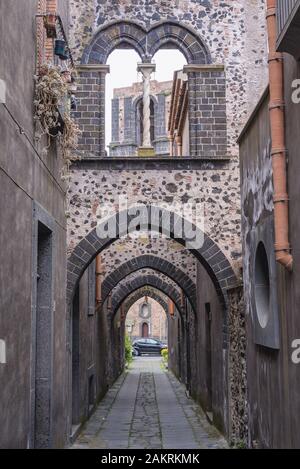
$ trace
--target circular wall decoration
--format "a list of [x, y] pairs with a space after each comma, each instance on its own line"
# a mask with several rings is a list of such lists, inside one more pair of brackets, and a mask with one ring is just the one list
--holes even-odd
[[255, 299], [256, 311], [259, 323], [261, 328], [265, 329], [268, 324], [270, 312], [270, 276], [269, 263], [267, 253], [263, 242], [260, 242], [257, 248], [255, 262]]

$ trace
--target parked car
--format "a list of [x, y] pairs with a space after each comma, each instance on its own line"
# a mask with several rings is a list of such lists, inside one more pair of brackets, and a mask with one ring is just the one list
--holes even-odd
[[155, 339], [147, 338], [144, 338], [133, 341], [133, 345], [134, 355], [139, 356], [146, 354], [157, 355], [161, 355], [161, 351], [167, 348], [167, 345], [164, 344], [160, 341]]

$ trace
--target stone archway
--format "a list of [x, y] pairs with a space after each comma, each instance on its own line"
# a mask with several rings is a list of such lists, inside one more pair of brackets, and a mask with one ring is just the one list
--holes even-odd
[[112, 294], [111, 303], [112, 318], [116, 314], [121, 305], [125, 302], [128, 297], [132, 294], [144, 287], [150, 287], [154, 288], [169, 297], [175, 305], [182, 317], [184, 313], [181, 303], [181, 298], [178, 292], [173, 287], [154, 275], [147, 274], [149, 275], [141, 275], [134, 279], [130, 284], [122, 283], [117, 286]]
[[183, 54], [189, 64], [206, 64], [211, 63], [211, 58], [207, 47], [199, 36], [192, 29], [188, 27], [173, 21], [166, 21], [155, 24], [148, 28], [142, 26], [134, 21], [120, 20], [107, 24], [99, 29], [90, 43], [83, 53], [81, 62], [83, 65], [92, 64], [106, 64], [109, 55], [117, 48], [131, 48], [135, 50], [141, 58], [142, 62], [150, 62], [153, 57], [158, 50], [163, 47], [178, 48]]
[[[228, 159], [227, 153], [226, 106], [225, 100], [226, 92], [224, 66], [213, 64], [208, 47], [201, 38], [192, 28], [171, 20], [161, 22], [145, 27], [133, 21], [125, 20], [118, 20], [101, 27], [94, 35], [90, 43], [84, 50], [78, 70], [80, 75], [78, 79], [80, 95], [78, 102], [79, 106], [83, 105], [88, 98], [97, 114], [90, 118], [81, 111], [77, 112], [78, 121], [84, 134], [79, 141], [78, 151], [83, 158], [105, 158], [105, 127], [104, 123], [105, 107], [105, 80], [110, 67], [106, 65], [109, 56], [114, 50], [119, 48], [136, 50], [141, 59], [140, 69], [150, 65], [155, 54], [161, 49], [171, 48], [179, 50], [188, 62], [184, 70], [188, 76], [188, 107], [190, 127], [189, 132], [190, 156], [194, 158], [213, 159]], [[215, 102], [210, 107], [212, 112], [217, 112], [224, 126], [222, 132], [214, 130], [210, 132], [211, 140], [211, 145], [199, 144], [202, 126], [202, 119], [208, 117], [199, 108], [195, 91], [199, 84], [203, 82], [202, 93], [202, 98], [209, 99], [211, 85], [216, 92]], [[95, 132], [100, 126], [100, 132], [89, 135], [93, 125]], [[151, 72], [146, 80], [151, 80]]]
[[[67, 273], [67, 300], [69, 305], [71, 304], [75, 291], [77, 285], [83, 273], [96, 256], [116, 240], [128, 234], [127, 229], [128, 225], [132, 227], [137, 214], [131, 214], [127, 211], [114, 214], [106, 221], [99, 225], [101, 231], [105, 231], [105, 228], [109, 222], [115, 227], [114, 236], [104, 239], [100, 239], [97, 234], [97, 228], [91, 231], [74, 249], [68, 260]], [[227, 258], [216, 243], [198, 228], [190, 223], [190, 228], [198, 235], [203, 237], [203, 245], [197, 249], [191, 249], [191, 251], [204, 267], [213, 282], [220, 300], [226, 310], [228, 303], [227, 289], [237, 284], [237, 278]], [[165, 217], [169, 217], [170, 221], [170, 230], [169, 237], [176, 240], [179, 244], [186, 246], [187, 240], [183, 238], [179, 239], [176, 236], [176, 225], [186, 223], [186, 220], [165, 209], [159, 209], [159, 225], [150, 229], [163, 233], [164, 226], [162, 221]], [[147, 207], [148, 215], [151, 220], [151, 206]], [[136, 210], [145, 210], [145, 206], [141, 207], [137, 207]]]
[[166, 301], [162, 298], [161, 294], [158, 290], [151, 288], [148, 286], [146, 286], [133, 293], [127, 300], [124, 305], [125, 316], [126, 315], [130, 308], [137, 302], [141, 299], [145, 297], [147, 297], [151, 298], [155, 301], [162, 307], [166, 314], [167, 315], [169, 314], [168, 305]]
[[131, 260], [121, 265], [105, 279], [102, 285], [103, 302], [106, 299], [112, 289], [116, 287], [118, 283], [124, 279], [128, 275], [134, 272], [136, 272], [145, 268], [150, 268], [164, 274], [172, 279], [184, 292], [189, 299], [194, 311], [196, 311], [196, 286], [186, 274], [169, 262], [161, 258], [155, 256], [145, 255]]

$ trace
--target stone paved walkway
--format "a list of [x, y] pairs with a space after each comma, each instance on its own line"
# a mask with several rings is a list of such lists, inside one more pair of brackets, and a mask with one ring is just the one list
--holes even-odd
[[227, 448], [226, 442], [216, 430], [207, 421], [199, 406], [191, 399], [187, 398], [184, 386], [170, 373], [164, 372], [161, 367], [161, 358], [136, 358], [129, 372], [120, 378], [109, 391], [72, 447], [72, 449], [185, 449]]

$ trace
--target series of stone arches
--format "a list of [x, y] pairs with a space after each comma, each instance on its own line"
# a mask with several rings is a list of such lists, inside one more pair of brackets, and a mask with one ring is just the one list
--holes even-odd
[[[116, 213], [109, 218], [88, 234], [74, 249], [68, 260], [67, 273], [67, 299], [69, 304], [71, 304], [75, 291], [77, 285], [83, 273], [89, 265], [95, 258], [99, 254], [116, 240], [128, 234], [128, 226], [132, 226], [136, 219], [136, 216], [128, 211]], [[226, 307], [228, 300], [227, 289], [232, 287], [237, 283], [237, 279], [230, 263], [222, 251], [216, 243], [198, 228], [194, 225], [190, 224], [193, 231], [203, 238], [203, 245], [198, 249], [192, 249], [191, 251], [204, 267], [214, 283], [216, 290], [222, 304]], [[171, 239], [175, 239], [179, 244], [186, 245], [187, 241], [184, 237], [180, 238], [176, 238], [176, 225], [187, 223], [183, 218], [163, 208], [159, 208], [158, 226], [151, 227], [152, 230], [162, 233], [164, 229], [163, 219], [170, 219], [170, 226], [169, 235]], [[112, 237], [109, 236], [105, 239], [100, 239], [97, 234], [98, 231], [105, 232], [108, 224], [115, 227], [115, 230]], [[148, 215], [151, 220], [151, 206], [147, 206]], [[145, 206], [141, 207], [137, 207], [136, 210], [145, 210]]]
[[124, 307], [125, 315], [127, 314], [131, 307], [141, 299], [146, 297], [151, 298], [155, 301], [162, 307], [166, 314], [167, 315], [169, 314], [169, 310], [167, 302], [162, 298], [161, 292], [156, 289], [149, 287], [150, 286], [145, 286], [134, 292], [127, 298], [124, 303]]
[[112, 296], [111, 305], [112, 315], [115, 315], [120, 307], [132, 293], [139, 290], [144, 287], [150, 287], [154, 288], [169, 297], [175, 305], [179, 312], [183, 314], [180, 294], [170, 285], [161, 279], [153, 275], [148, 274], [146, 275], [141, 275], [134, 279], [130, 284], [122, 283], [116, 288]]
[[[114, 331], [114, 320], [122, 307], [126, 314], [128, 306], [139, 300], [141, 294], [148, 292], [149, 297], [155, 297], [167, 312], [167, 306], [160, 294], [166, 295], [176, 307], [179, 314], [180, 329], [184, 368], [182, 376], [189, 387], [191, 382], [191, 356], [195, 353], [196, 341], [195, 320], [198, 313], [196, 287], [186, 275], [166, 261], [159, 261], [150, 256], [142, 256], [134, 261], [129, 261], [112, 272], [105, 280], [102, 286], [103, 296], [102, 313], [108, 313], [111, 323], [111, 363], [116, 357], [115, 346], [121, 335], [120, 326]], [[84, 52], [81, 60], [83, 80], [88, 76], [99, 84], [101, 92], [99, 109], [103, 112], [104, 106], [103, 101], [105, 89], [105, 75], [107, 67], [103, 67], [112, 51], [118, 48], [132, 48], [137, 52], [144, 63], [151, 62], [158, 49], [174, 47], [181, 51], [190, 65], [202, 65], [211, 64], [211, 57], [208, 49], [198, 35], [189, 28], [171, 21], [162, 22], [146, 28], [133, 21], [116, 21], [100, 28]], [[227, 349], [228, 290], [237, 284], [237, 278], [231, 264], [218, 245], [203, 231], [174, 213], [160, 207], [157, 227], [147, 226], [149, 230], [164, 234], [188, 249], [202, 265], [212, 281], [222, 309], [223, 328], [220, 326], [220, 334], [223, 338], [223, 348], [219, 358], [223, 365], [224, 383], [228, 362]], [[135, 215], [128, 210], [114, 214], [96, 227], [75, 246], [68, 260], [67, 275], [67, 303], [71, 307], [76, 289], [85, 271], [94, 259], [117, 240], [128, 235], [127, 229], [135, 220]], [[144, 268], [149, 268], [161, 272], [173, 280], [184, 292], [183, 296], [166, 282], [154, 275], [138, 275], [129, 286], [122, 282], [126, 277], [126, 273], [138, 272]], [[189, 73], [189, 80], [191, 87], [191, 108], [190, 132], [198, 123], [195, 110], [197, 105], [193, 92], [197, 78], [201, 77], [201, 72], [195, 72], [194, 66]], [[190, 231], [196, 232], [203, 241], [200, 246], [192, 248], [186, 235], [176, 236], [176, 227], [189, 223]], [[198, 157], [197, 135], [191, 132], [191, 157]], [[104, 237], [99, 236], [99, 231], [104, 232], [107, 224], [116, 226], [114, 233]], [[163, 219], [170, 219], [170, 229], [166, 234]], [[213, 71], [215, 80], [223, 79], [223, 72]], [[210, 69], [203, 67], [204, 73], [211, 73]], [[151, 201], [147, 207], [148, 212], [152, 210]], [[121, 353], [122, 341], [119, 341], [119, 352]], [[141, 227], [138, 225], [134, 227], [138, 232]], [[101, 126], [101, 139], [104, 131]], [[224, 88], [223, 81], [220, 86]]]
[[159, 272], [163, 273], [169, 277], [181, 288], [182, 288], [186, 295], [189, 299], [195, 311], [196, 311], [196, 286], [188, 276], [181, 270], [169, 262], [159, 257], [149, 255], [145, 255], [133, 259], [123, 264], [113, 271], [103, 282], [102, 287], [103, 300], [104, 302], [111, 290], [117, 286], [126, 276], [134, 272], [136, 272], [145, 268], [150, 268]]

